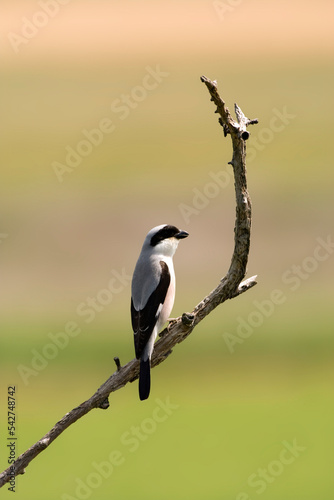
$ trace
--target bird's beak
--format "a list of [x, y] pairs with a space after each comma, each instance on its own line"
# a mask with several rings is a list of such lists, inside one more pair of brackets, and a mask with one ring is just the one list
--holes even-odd
[[181, 239], [185, 238], [189, 236], [189, 233], [185, 231], [182, 230], [174, 236], [176, 237], [174, 238]]

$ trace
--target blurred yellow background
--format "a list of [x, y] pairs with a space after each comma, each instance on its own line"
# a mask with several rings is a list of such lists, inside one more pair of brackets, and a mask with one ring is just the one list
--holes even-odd
[[[119, 356], [123, 365], [134, 357], [129, 308], [131, 275], [147, 230], [158, 224], [172, 223], [191, 233], [175, 255], [177, 286], [174, 316], [190, 310], [215, 287], [228, 268], [232, 252], [235, 208], [230, 139], [224, 139], [201, 75], [217, 80], [219, 91], [232, 112], [235, 101], [249, 118], [259, 118], [259, 124], [250, 128], [247, 165], [249, 189], [253, 204], [253, 224], [248, 276], [258, 274], [258, 286], [214, 311], [174, 353], [168, 360], [153, 371], [152, 393], [147, 403], [139, 403], [136, 381], [111, 396], [108, 411], [93, 411], [70, 428], [27, 467], [26, 474], [16, 479], [16, 499], [159, 499], [280, 500], [333, 500], [333, 423], [333, 160], [331, 152], [333, 111], [333, 2], [329, 1], [228, 0], [214, 1], [153, 0], [137, 1], [75, 0], [1, 1], [1, 111], [2, 164], [0, 244], [1, 264], [1, 471], [8, 465], [6, 405], [7, 386], [16, 385], [17, 451], [18, 455], [41, 437], [68, 411], [90, 397], [115, 369], [113, 357]], [[11, 495], [7, 484], [2, 491], [4, 499]]]

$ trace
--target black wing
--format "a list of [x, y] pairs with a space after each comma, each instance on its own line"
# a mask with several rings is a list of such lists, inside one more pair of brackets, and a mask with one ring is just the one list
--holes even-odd
[[137, 311], [134, 307], [132, 299], [131, 300], [131, 312], [132, 326], [134, 333], [134, 338], [136, 358], [139, 359], [151, 335], [157, 320], [159, 307], [164, 303], [170, 282], [170, 275], [168, 267], [164, 261], [160, 261], [161, 269], [161, 278], [155, 291], [153, 291], [146, 304], [142, 310]]

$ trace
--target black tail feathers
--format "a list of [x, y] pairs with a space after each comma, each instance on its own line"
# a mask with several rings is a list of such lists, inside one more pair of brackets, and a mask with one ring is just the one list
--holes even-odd
[[145, 360], [147, 361], [141, 360], [140, 363], [139, 384], [139, 394], [140, 400], [145, 400], [149, 397], [150, 391], [150, 359]]

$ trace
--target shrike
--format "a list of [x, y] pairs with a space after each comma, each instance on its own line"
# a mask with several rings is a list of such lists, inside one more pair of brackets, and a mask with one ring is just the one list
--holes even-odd
[[150, 362], [155, 340], [159, 331], [169, 317], [174, 303], [175, 293], [175, 276], [173, 264], [173, 256], [177, 248], [179, 240], [187, 237], [188, 233], [170, 225], [160, 225], [150, 230], [145, 239], [140, 255], [136, 264], [132, 280], [131, 315], [136, 357], [140, 362], [139, 385], [139, 396], [141, 401], [148, 398], [150, 391]]

